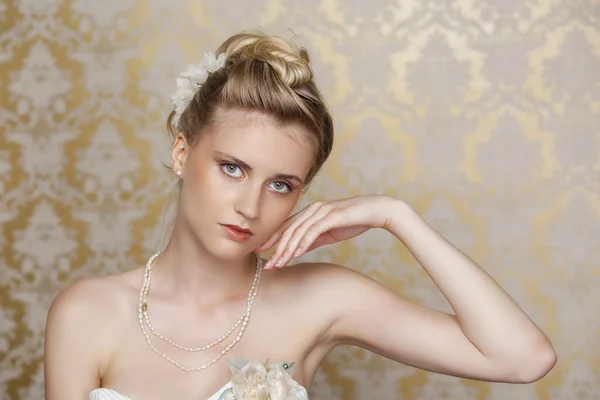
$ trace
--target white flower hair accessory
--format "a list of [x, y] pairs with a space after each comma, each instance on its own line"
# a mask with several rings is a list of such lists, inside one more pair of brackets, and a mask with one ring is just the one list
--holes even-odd
[[217, 71], [225, 65], [226, 57], [225, 53], [216, 56], [211, 52], [204, 54], [203, 59], [196, 65], [190, 64], [185, 72], [181, 73], [177, 81], [177, 91], [170, 97], [175, 107], [175, 114], [172, 120], [172, 125], [176, 128], [182, 114], [188, 106], [201, 85], [205, 82], [210, 73]]

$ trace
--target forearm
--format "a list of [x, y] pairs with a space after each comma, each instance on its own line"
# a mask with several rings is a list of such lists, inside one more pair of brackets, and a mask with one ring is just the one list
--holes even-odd
[[393, 214], [387, 229], [403, 243], [422, 266], [443, 294], [455, 312], [463, 333], [483, 355], [492, 360], [518, 359], [540, 351], [552, 351], [548, 339], [501, 287], [482, 269], [430, 227], [410, 208], [410, 207], [397, 200], [393, 206]]

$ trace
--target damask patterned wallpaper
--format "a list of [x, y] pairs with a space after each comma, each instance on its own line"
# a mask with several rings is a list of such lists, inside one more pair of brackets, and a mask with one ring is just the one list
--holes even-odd
[[[57, 292], [76, 278], [125, 270], [143, 262], [159, 245], [165, 203], [174, 186], [162, 164], [170, 147], [164, 127], [177, 74], [232, 33], [245, 28], [261, 28], [285, 34], [289, 28], [298, 34], [296, 41], [311, 50], [318, 80], [333, 110], [338, 134], [334, 154], [303, 202], [381, 191], [405, 199], [440, 231], [494, 275], [550, 335], [559, 353], [559, 365], [537, 384], [518, 386], [478, 383], [417, 371], [355, 348], [339, 348], [330, 355], [317, 376], [312, 392], [314, 399], [501, 400], [599, 399], [600, 387], [600, 271], [600, 3], [595, 0], [401, 0], [397, 1], [287, 0], [219, 1], [111, 0], [4, 0], [0, 1], [0, 399], [43, 399], [43, 333], [47, 308]], [[417, 265], [389, 234], [372, 231], [351, 242], [319, 250], [305, 257], [345, 264], [381, 280], [406, 297], [446, 310], [446, 303]]]

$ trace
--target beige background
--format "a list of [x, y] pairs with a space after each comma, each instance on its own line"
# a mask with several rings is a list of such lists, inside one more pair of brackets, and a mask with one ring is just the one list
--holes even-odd
[[[161, 165], [169, 146], [164, 126], [177, 74], [238, 29], [260, 27], [280, 32], [289, 27], [299, 34], [296, 41], [310, 49], [319, 82], [333, 110], [338, 131], [335, 152], [303, 202], [381, 191], [406, 200], [440, 231], [492, 273], [551, 336], [561, 359], [550, 375], [534, 385], [516, 386], [470, 382], [407, 368], [353, 347], [338, 348], [324, 363], [311, 390], [315, 399], [600, 399], [600, 317], [596, 310], [600, 301], [600, 2], [592, 0], [409, 0], [393, 1], [289, 0], [218, 1], [115, 0], [1, 0], [0, 13], [0, 399], [43, 399], [43, 333], [46, 309], [57, 291], [78, 277], [122, 271], [143, 262], [158, 246], [164, 205], [174, 185]], [[304, 258], [337, 262], [367, 273], [416, 301], [447, 310], [442, 297], [398, 243], [386, 232], [370, 232], [351, 242], [322, 249]]]

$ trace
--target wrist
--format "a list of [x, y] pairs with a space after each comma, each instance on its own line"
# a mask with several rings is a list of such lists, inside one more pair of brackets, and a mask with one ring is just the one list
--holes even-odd
[[402, 236], [411, 231], [411, 226], [419, 222], [420, 218], [416, 212], [407, 204], [403, 201], [395, 199], [392, 203], [387, 224], [386, 223], [385, 229], [400, 239]]

